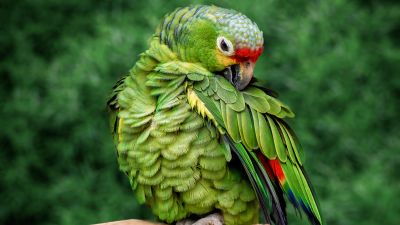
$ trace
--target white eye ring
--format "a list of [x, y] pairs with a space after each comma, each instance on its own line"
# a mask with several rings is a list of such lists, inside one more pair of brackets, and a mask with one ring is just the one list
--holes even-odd
[[217, 38], [217, 43], [216, 43], [218, 48], [224, 55], [231, 56], [234, 54], [234, 50], [233, 45], [228, 39], [222, 36], [221, 36]]

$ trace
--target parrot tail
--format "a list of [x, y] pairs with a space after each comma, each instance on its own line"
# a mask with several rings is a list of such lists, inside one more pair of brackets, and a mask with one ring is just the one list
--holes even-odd
[[249, 152], [245, 150], [242, 144], [233, 142], [227, 135], [224, 135], [224, 140], [230, 145], [231, 149], [236, 155], [239, 159], [249, 179], [258, 199], [264, 217], [267, 223], [271, 224], [271, 218], [269, 214], [270, 212], [272, 215], [272, 220], [278, 225], [287, 225], [287, 221], [286, 214], [284, 207], [282, 209], [281, 200], [283, 201], [283, 197], [279, 197], [275, 190], [277, 190], [272, 183], [269, 177], [265, 171], [261, 163], [253, 152]]
[[[301, 208], [307, 216], [310, 222], [314, 225], [321, 225], [321, 223], [318, 219], [314, 214], [307, 200], [295, 195], [293, 190], [290, 187], [287, 181], [286, 177], [284, 173], [281, 165], [278, 159], [268, 160], [260, 151], [257, 155], [258, 160], [259, 159], [271, 180], [273, 180], [275, 185], [284, 192], [289, 200], [299, 213]], [[303, 168], [301, 170], [305, 176], [309, 185], [310, 183], [308, 177], [307, 177]], [[315, 195], [312, 189], [313, 197]], [[283, 201], [283, 199], [280, 200]]]

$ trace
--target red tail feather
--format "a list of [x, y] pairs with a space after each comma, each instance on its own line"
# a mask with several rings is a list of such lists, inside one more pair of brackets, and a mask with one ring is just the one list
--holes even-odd
[[268, 174], [271, 178], [278, 178], [281, 185], [285, 182], [285, 176], [281, 167], [279, 163], [278, 159], [270, 160], [268, 160], [262, 152], [258, 152], [257, 155], [258, 158], [264, 167], [264, 168]]
[[275, 177], [276, 175], [279, 180], [282, 185], [285, 181], [285, 176], [283, 172], [279, 162], [278, 159], [274, 159], [276, 160], [269, 160], [269, 164], [274, 172], [275, 175]]

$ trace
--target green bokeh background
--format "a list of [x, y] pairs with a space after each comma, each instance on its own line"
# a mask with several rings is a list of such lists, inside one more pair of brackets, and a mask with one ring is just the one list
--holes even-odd
[[[179, 6], [201, 3], [213, 4], [238, 10], [254, 20], [264, 32], [265, 50], [258, 62], [256, 70], [257, 77], [267, 86], [280, 93], [280, 98], [291, 106], [298, 116], [289, 122], [296, 130], [306, 152], [306, 167], [317, 191], [325, 220], [328, 224], [351, 225], [398, 224], [400, 219], [400, 186], [399, 182], [400, 154], [400, 100], [400, 5], [392, 1], [348, 1], [344, 0], [316, 1], [303, 0], [289, 1], [268, 0], [250, 1], [164, 1], [158, 0], [136, 1], [110, 0], [106, 1], [80, 0], [61, 1], [53, 0], [19, 1], [2, 0], [0, 4], [0, 75], [0, 224], [85, 224], [132, 218], [152, 218], [147, 208], [136, 203], [126, 178], [118, 171], [113, 144], [109, 133], [105, 103], [108, 94], [115, 81], [133, 65], [139, 54], [146, 49], [148, 40], [163, 15]], [[306, 219], [296, 219], [293, 208], [289, 207], [290, 224], [307, 224]]]

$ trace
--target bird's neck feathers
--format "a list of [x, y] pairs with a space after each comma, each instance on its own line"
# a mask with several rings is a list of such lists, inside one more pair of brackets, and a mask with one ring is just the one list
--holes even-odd
[[[193, 81], [187, 78], [196, 79], [192, 76], [205, 76], [210, 77], [214, 75], [200, 64], [180, 61], [176, 54], [166, 45], [161, 43], [157, 37], [154, 36], [150, 44], [150, 48], [140, 55], [140, 58], [130, 72], [131, 76], [138, 81], [139, 84], [143, 84], [143, 88], [147, 89], [147, 92], [160, 102], [165, 99], [171, 101], [171, 103], [164, 103], [167, 104], [176, 105], [180, 103], [185, 104], [189, 104], [193, 110], [203, 117], [208, 119], [214, 121], [212, 114], [206, 108], [193, 89]], [[170, 99], [169, 96], [176, 95], [175, 97]]]

